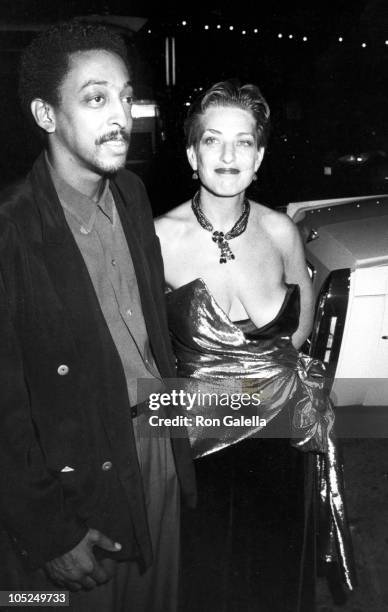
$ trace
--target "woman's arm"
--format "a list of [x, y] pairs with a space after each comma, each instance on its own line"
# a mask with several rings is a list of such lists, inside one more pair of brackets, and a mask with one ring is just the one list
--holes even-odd
[[190, 202], [181, 205], [171, 210], [167, 213], [154, 219], [155, 230], [160, 242], [162, 257], [163, 257], [165, 281], [168, 287], [176, 287], [179, 281], [184, 263], [181, 256], [182, 248], [188, 243], [187, 234], [187, 224], [188, 211], [191, 211]]
[[285, 282], [298, 284], [300, 288], [301, 306], [299, 325], [292, 338], [294, 346], [298, 348], [302, 345], [309, 335], [312, 327], [314, 312], [314, 298], [312, 286], [306, 263], [304, 249], [300, 235], [296, 226], [288, 216], [282, 214], [281, 227], [277, 237], [277, 241], [283, 255]]
[[166, 220], [166, 216], [161, 216], [154, 219], [155, 230], [160, 244], [161, 253], [164, 269], [164, 276], [166, 284], [168, 287], [171, 273], [170, 266], [171, 257], [170, 259], [169, 255], [168, 242], [169, 224], [168, 217]]

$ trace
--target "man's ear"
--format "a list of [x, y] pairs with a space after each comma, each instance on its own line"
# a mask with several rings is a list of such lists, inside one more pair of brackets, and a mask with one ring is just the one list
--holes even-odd
[[262, 162], [265, 150], [265, 149], [263, 146], [258, 149], [257, 156], [255, 164], [255, 170], [256, 172], [259, 168]]
[[198, 167], [197, 156], [195, 149], [193, 145], [192, 145], [186, 149], [187, 157], [189, 162], [191, 166], [194, 171], [197, 171]]
[[31, 112], [37, 125], [41, 128], [47, 133], [51, 133], [55, 132], [56, 123], [55, 122], [55, 114], [53, 109], [51, 105], [41, 99], [37, 98], [32, 101], [30, 106]]

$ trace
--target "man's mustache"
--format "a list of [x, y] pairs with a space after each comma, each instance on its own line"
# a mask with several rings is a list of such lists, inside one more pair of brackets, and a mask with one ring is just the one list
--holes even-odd
[[98, 138], [95, 143], [97, 145], [101, 145], [106, 142], [114, 140], [125, 140], [128, 144], [130, 140], [130, 132], [125, 130], [114, 130]]

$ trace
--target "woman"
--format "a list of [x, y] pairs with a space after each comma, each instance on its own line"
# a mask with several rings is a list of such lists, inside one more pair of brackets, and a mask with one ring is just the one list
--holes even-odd
[[[267, 420], [266, 440], [257, 437], [262, 426], [228, 429], [220, 427], [217, 440], [207, 438], [204, 429], [193, 428], [189, 431], [196, 456], [206, 456], [197, 462], [200, 499], [199, 512], [191, 518], [183, 539], [189, 542], [185, 556], [184, 573], [186, 580], [184, 610], [238, 611], [255, 609], [265, 612], [285, 612], [298, 609], [313, 610], [312, 588], [300, 591], [300, 568], [307, 553], [303, 512], [304, 499], [301, 454], [291, 447], [288, 438], [299, 422], [302, 433], [296, 445], [308, 450], [327, 450], [327, 434], [332, 422], [331, 409], [324, 400], [321, 413], [307, 407], [309, 419], [303, 419], [308, 393], [295, 406], [285, 400], [295, 396], [299, 364], [297, 350], [308, 336], [312, 323], [313, 295], [298, 231], [288, 217], [246, 198], [245, 190], [255, 178], [263, 157], [270, 109], [255, 85], [238, 86], [231, 82], [221, 82], [209, 89], [191, 107], [185, 126], [188, 159], [200, 186], [192, 199], [156, 220], [165, 267], [169, 323], [180, 376], [197, 380], [220, 392], [232, 381], [238, 381], [252, 395], [255, 390], [262, 393], [261, 415]], [[312, 579], [304, 573], [304, 583], [313, 584]]]
[[[157, 220], [156, 225], [162, 247], [167, 285], [173, 289], [199, 278], [204, 281], [217, 304], [224, 310], [232, 321], [250, 318], [258, 328], [274, 318], [283, 303], [287, 290], [286, 282], [299, 284], [301, 296], [301, 313], [299, 325], [293, 336], [293, 342], [297, 349], [309, 335], [312, 319], [312, 289], [305, 262], [303, 250], [297, 229], [287, 216], [254, 202], [245, 203], [245, 190], [255, 178], [263, 157], [269, 114], [268, 106], [257, 88], [250, 85], [235, 90], [231, 84], [219, 84], [210, 89], [192, 109], [186, 123], [187, 150], [189, 162], [200, 181], [200, 188], [193, 201], [188, 201]], [[232, 234], [231, 238], [214, 242], [214, 230]], [[239, 227], [235, 226], [243, 213]]]

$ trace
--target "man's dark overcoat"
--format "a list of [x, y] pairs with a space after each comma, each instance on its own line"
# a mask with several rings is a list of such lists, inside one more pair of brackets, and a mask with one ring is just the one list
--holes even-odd
[[[17, 549], [33, 568], [72, 549], [84, 536], [90, 525], [123, 544], [121, 558], [139, 558], [145, 567], [151, 563], [152, 553], [125, 378], [122, 364], [104, 318], [84, 261], [69, 228], [42, 154], [23, 183], [6, 190], [0, 201], [0, 518]], [[123, 170], [118, 173], [111, 186], [133, 261], [138, 282], [143, 313], [155, 360], [162, 377], [174, 376], [174, 362], [170, 346], [164, 305], [163, 268], [158, 240], [155, 234], [150, 207], [142, 182], [134, 173]], [[179, 438], [172, 441], [181, 486], [189, 501], [193, 501], [195, 493], [188, 440]]]

